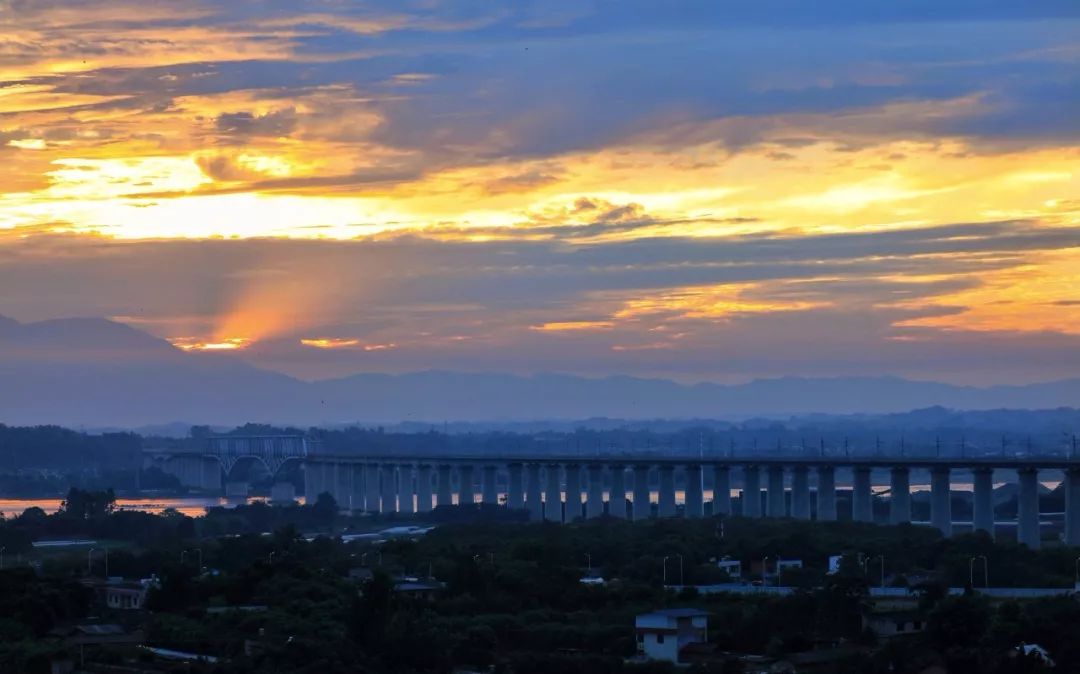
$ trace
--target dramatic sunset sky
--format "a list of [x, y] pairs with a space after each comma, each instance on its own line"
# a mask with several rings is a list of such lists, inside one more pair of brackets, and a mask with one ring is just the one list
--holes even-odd
[[725, 382], [784, 375], [896, 375], [974, 384], [1019, 383], [1080, 375], [1080, 3], [1075, 0], [770, 0], [679, 2], [545, 0], [535, 2], [283, 0], [0, 0], [0, 314], [25, 322], [72, 316], [110, 317], [188, 349], [232, 349], [255, 364], [307, 378], [430, 369], [632, 375]]

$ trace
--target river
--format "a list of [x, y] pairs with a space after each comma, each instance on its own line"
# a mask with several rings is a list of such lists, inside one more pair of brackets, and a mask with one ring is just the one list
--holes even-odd
[[[240, 501], [221, 497], [199, 496], [180, 497], [149, 496], [130, 498], [117, 498], [117, 508], [128, 510], [135, 510], [157, 514], [167, 509], [174, 509], [186, 515], [194, 517], [203, 515], [206, 508], [220, 506], [236, 506]], [[63, 498], [0, 498], [0, 513], [7, 518], [18, 516], [27, 508], [38, 507], [50, 514], [59, 510]], [[250, 497], [245, 501], [249, 503], [267, 500], [263, 497]]]

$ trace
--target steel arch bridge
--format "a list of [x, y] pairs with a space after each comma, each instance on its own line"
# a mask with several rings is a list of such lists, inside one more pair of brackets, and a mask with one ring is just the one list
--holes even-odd
[[271, 475], [276, 475], [287, 462], [296, 460], [303, 461], [311, 454], [313, 442], [305, 436], [282, 435], [278, 436], [221, 436], [209, 438], [207, 448], [201, 455], [218, 460], [225, 474], [230, 475], [234, 467], [241, 461], [253, 459], [262, 463]]

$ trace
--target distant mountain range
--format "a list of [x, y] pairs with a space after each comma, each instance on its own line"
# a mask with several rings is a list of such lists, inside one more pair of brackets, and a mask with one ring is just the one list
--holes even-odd
[[890, 377], [788, 378], [759, 380], [737, 385], [704, 384], [686, 385], [666, 380], [621, 376], [590, 378], [559, 374], [515, 375], [427, 371], [396, 375], [360, 374], [338, 379], [307, 382], [249, 365], [236, 355], [184, 353], [165, 341], [125, 325], [102, 319], [67, 319], [25, 324], [0, 316], [0, 424], [55, 424], [94, 427], [131, 427], [178, 422], [233, 426], [246, 421], [304, 425], [347, 423], [529, 420], [604, 417], [627, 419], [740, 419], [755, 416], [777, 417], [804, 414], [881, 414], [935, 406], [957, 409], [1043, 409], [1080, 406], [1080, 378], [1039, 384], [979, 388]]

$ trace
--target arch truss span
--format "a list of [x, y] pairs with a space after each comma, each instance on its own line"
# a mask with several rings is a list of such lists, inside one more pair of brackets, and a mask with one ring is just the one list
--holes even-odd
[[254, 459], [262, 463], [270, 475], [277, 475], [283, 466], [290, 461], [302, 461], [311, 454], [309, 440], [301, 436], [224, 436], [209, 438], [205, 457], [218, 459], [226, 475], [231, 474], [234, 467], [241, 461]]

